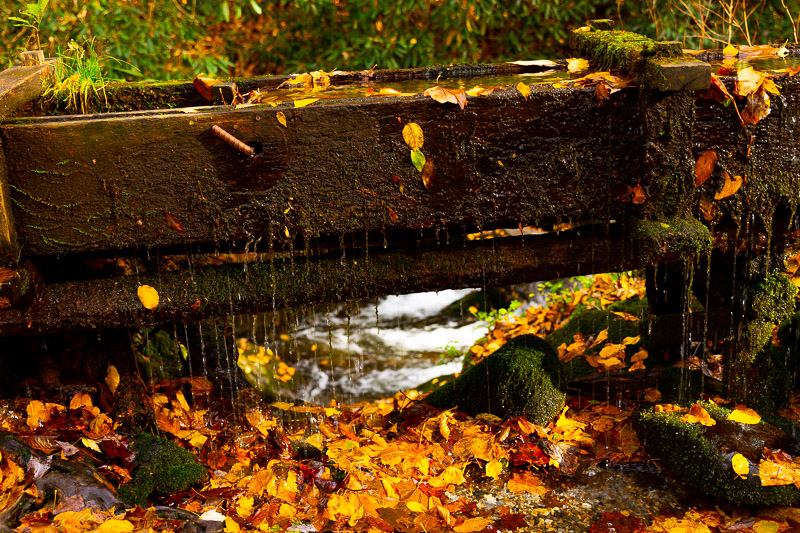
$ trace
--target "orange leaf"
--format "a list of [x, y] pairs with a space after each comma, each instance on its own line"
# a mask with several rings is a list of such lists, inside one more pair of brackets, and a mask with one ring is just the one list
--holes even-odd
[[531, 91], [531, 87], [527, 85], [522, 82], [519, 82], [516, 87], [517, 89], [524, 97], [527, 101], [529, 95]]
[[706, 426], [712, 426], [716, 424], [716, 420], [710, 417], [709, 413], [704, 408], [698, 404], [694, 404], [686, 415], [680, 418], [681, 422], [694, 424], [699, 423]]
[[159, 302], [159, 295], [154, 287], [147, 285], [140, 285], [137, 290], [137, 294], [140, 301], [145, 308], [152, 310], [158, 306]]
[[724, 183], [722, 189], [715, 194], [714, 199], [717, 200], [723, 199], [737, 193], [743, 182], [742, 176], [734, 176], [732, 179], [728, 171], [723, 171]]
[[482, 531], [494, 521], [489, 518], [469, 518], [461, 524], [456, 526], [453, 528], [456, 533], [470, 533]]
[[638, 183], [633, 189], [634, 196], [631, 201], [635, 204], [641, 204], [645, 202], [646, 198], [642, 187]]
[[713, 151], [707, 150], [697, 160], [695, 167], [695, 177], [696, 175], [695, 186], [697, 187], [701, 185], [711, 177], [717, 160], [717, 154]]
[[432, 160], [428, 159], [423, 166], [421, 174], [423, 183], [426, 189], [430, 189], [433, 180], [435, 175], [435, 168]]

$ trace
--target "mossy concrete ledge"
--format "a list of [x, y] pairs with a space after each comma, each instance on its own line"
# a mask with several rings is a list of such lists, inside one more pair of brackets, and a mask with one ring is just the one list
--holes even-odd
[[453, 407], [472, 416], [486, 412], [502, 417], [523, 415], [531, 422], [543, 425], [559, 414], [565, 402], [565, 384], [561, 383], [559, 377], [560, 363], [556, 352], [547, 341], [534, 335], [523, 335], [508, 342], [500, 349], [478, 364], [464, 372], [456, 379], [447, 383], [426, 397], [425, 401], [434, 406], [447, 409]]
[[[680, 421], [681, 414], [671, 412], [656, 412], [654, 408], [643, 409], [634, 415], [634, 427], [647, 452], [661, 460], [661, 464], [669, 469], [683, 481], [705, 494], [736, 505], [768, 506], [772, 505], [789, 506], [800, 503], [800, 490], [793, 485], [775, 486], [762, 486], [760, 478], [757, 474], [762, 450], [766, 447], [772, 449], [778, 448], [796, 455], [798, 442], [781, 430], [762, 421], [753, 425], [725, 420], [731, 411], [703, 401], [702, 405], [716, 422], [712, 427]], [[749, 474], [740, 477], [732, 470], [732, 456], [737, 453], [742, 454], [749, 462]]]
[[639, 83], [646, 88], [663, 91], [696, 90], [709, 89], [711, 68], [708, 63], [698, 61], [683, 53], [679, 41], [654, 41], [642, 35], [633, 32], [613, 30], [613, 21], [608, 20], [590, 21], [588, 26], [573, 31], [570, 36], [570, 45], [574, 52], [593, 61], [595, 67], [605, 70], [620, 70], [639, 79]]
[[683, 261], [705, 255], [711, 251], [713, 243], [712, 235], [709, 229], [697, 219], [675, 217], [664, 220], [638, 220], [633, 223], [632, 236], [646, 262], [653, 264], [663, 260], [664, 256]]

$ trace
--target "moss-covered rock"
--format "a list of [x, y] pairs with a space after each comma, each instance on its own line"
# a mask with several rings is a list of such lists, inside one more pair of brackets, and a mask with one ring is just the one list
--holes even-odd
[[131, 449], [135, 452], [133, 480], [120, 486], [118, 492], [120, 499], [129, 504], [145, 507], [150, 496], [166, 496], [183, 491], [196, 484], [203, 482], [208, 477], [204, 467], [195, 461], [194, 457], [187, 451], [169, 440], [149, 434], [143, 433], [134, 439]]
[[[634, 414], [634, 427], [647, 452], [657, 458], [683, 481], [706, 494], [737, 505], [791, 505], [800, 503], [800, 491], [794, 486], [762, 486], [759, 478], [756, 474], [762, 450], [766, 447], [772, 449], [795, 450], [798, 443], [781, 430], [764, 422], [752, 425], [725, 420], [731, 411], [705, 402], [703, 405], [717, 424], [710, 426], [681, 422], [679, 414], [670, 412], [656, 412], [654, 408], [642, 410]], [[749, 462], [750, 474], [743, 478], [736, 475], [732, 468], [732, 456], [737, 453], [742, 454]]]
[[748, 319], [741, 344], [726, 364], [726, 374], [725, 379], [729, 397], [735, 401], [743, 402], [767, 412], [787, 405], [791, 389], [791, 371], [785, 363], [786, 354], [772, 347], [772, 332], [775, 325], [788, 319], [795, 309], [797, 288], [785, 274], [776, 272], [767, 275], [753, 283], [749, 289], [750, 303], [748, 311]]
[[524, 415], [531, 421], [538, 424], [545, 424], [559, 413], [565, 402], [565, 384], [559, 382], [560, 363], [556, 352], [548, 342], [534, 335], [524, 335], [513, 339], [483, 361], [464, 372], [456, 379], [435, 390], [424, 400], [434, 406], [447, 409], [458, 406], [458, 410], [474, 416], [485, 411], [501, 417]]
[[[640, 341], [626, 348], [626, 354], [630, 356], [640, 349], [646, 341], [647, 333], [640, 333], [640, 324], [647, 315], [647, 300], [636, 298], [620, 302], [611, 306], [607, 310], [589, 309], [584, 309], [577, 311], [557, 330], [548, 335], [546, 339], [556, 350], [561, 344], [571, 344], [576, 333], [581, 333], [585, 338], [596, 335], [602, 330], [607, 329], [609, 341], [613, 343], [621, 343], [625, 337], [632, 337], [641, 336]], [[589, 365], [583, 357], [577, 357], [563, 365], [562, 374], [567, 381], [598, 371]], [[639, 321], [626, 320], [613, 312], [622, 312], [632, 314], [641, 320]], [[587, 355], [595, 355], [599, 352], [603, 345], [588, 349]]]

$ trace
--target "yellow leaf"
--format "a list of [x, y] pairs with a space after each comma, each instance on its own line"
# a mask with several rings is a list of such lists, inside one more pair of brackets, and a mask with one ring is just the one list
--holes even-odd
[[134, 526], [130, 521], [122, 519], [109, 519], [104, 522], [96, 529], [96, 533], [120, 533], [132, 531], [134, 530]]
[[109, 365], [105, 379], [105, 381], [110, 390], [114, 395], [120, 382], [120, 376], [118, 371], [114, 365]]
[[417, 124], [412, 122], [405, 125], [402, 132], [403, 138], [408, 146], [413, 150], [419, 150], [422, 148], [424, 139], [422, 128]]
[[522, 82], [519, 82], [516, 87], [517, 89], [524, 97], [527, 101], [529, 95], [531, 91], [531, 87], [527, 85]]
[[92, 408], [92, 402], [91, 398], [88, 394], [84, 393], [76, 393], [72, 398], [69, 405], [69, 410], [79, 409], [84, 407]]
[[764, 79], [764, 75], [760, 72], [756, 71], [751, 67], [747, 67], [738, 71], [735, 89], [735, 93], [739, 96], [745, 97], [754, 93], [759, 89]]
[[735, 473], [741, 476], [745, 476], [749, 474], [749, 464], [747, 459], [740, 453], [735, 453], [732, 458], [732, 467]]
[[592, 347], [596, 346], [605, 341], [608, 337], [608, 329], [606, 328], [598, 333], [595, 339], [592, 343], [591, 346]]
[[498, 479], [504, 468], [503, 462], [497, 459], [493, 459], [487, 463], [485, 468], [487, 476], [495, 479]]
[[758, 472], [762, 486], [774, 486], [795, 484], [800, 486], [800, 465], [790, 462], [783, 462], [779, 463], [766, 460], [760, 460]]
[[777, 522], [769, 520], [759, 520], [753, 524], [751, 529], [755, 533], [777, 533], [780, 529], [780, 524]]
[[471, 533], [484, 530], [485, 528], [493, 522], [493, 520], [489, 518], [469, 518], [459, 525], [453, 528], [456, 533]]
[[607, 345], [602, 348], [598, 354], [600, 358], [610, 358], [615, 356], [621, 352], [624, 352], [624, 345], [620, 344], [612, 344]]
[[737, 193], [743, 182], [742, 176], [734, 176], [732, 179], [728, 171], [723, 172], [724, 181], [722, 189], [715, 194], [714, 199], [717, 200], [723, 199]]
[[103, 453], [102, 452], [99, 446], [95, 440], [89, 439], [85, 437], [81, 437], [81, 441], [84, 446], [96, 452], [101, 453]]
[[294, 407], [294, 404], [286, 402], [274, 402], [270, 404], [270, 407], [272, 407], [280, 410], [287, 411]]
[[462, 469], [456, 466], [451, 466], [446, 468], [443, 472], [434, 478], [430, 478], [428, 482], [431, 486], [439, 488], [440, 487], [444, 487], [451, 484], [455, 485], [459, 485], [465, 482], [465, 479], [462, 472]]
[[279, 112], [275, 115], [280, 124], [284, 125], [283, 126], [288, 128], [287, 121], [285, 114], [283, 112]]
[[306, 99], [302, 99], [296, 100], [294, 102], [294, 106], [297, 108], [304, 107], [314, 103], [315, 102], [319, 100], [319, 98], [304, 98]]
[[296, 515], [296, 509], [290, 505], [286, 503], [282, 503], [279, 508], [278, 515], [285, 518], [290, 518]]
[[640, 340], [640, 336], [635, 336], [637, 337], [626, 337], [622, 340], [622, 344], [625, 345], [632, 345], [638, 343]]
[[421, 512], [426, 512], [427, 508], [420, 503], [416, 501], [410, 501], [406, 503], [407, 508], [414, 512], [420, 513]]
[[734, 57], [738, 55], [738, 48], [730, 44], [728, 44], [723, 50], [723, 55], [727, 57]]
[[147, 285], [140, 285], [137, 290], [137, 294], [140, 301], [145, 308], [152, 310], [158, 306], [159, 302], [159, 295], [154, 287]]
[[586, 70], [589, 68], [589, 63], [586, 59], [578, 58], [571, 58], [567, 60], [568, 72], [574, 73]]
[[755, 411], [743, 405], [737, 405], [734, 411], [733, 411], [728, 415], [727, 420], [734, 421], [746, 424], [758, 424], [761, 420], [760, 415]]
[[240, 533], [240, 527], [238, 523], [230, 517], [225, 517], [224, 525], [225, 523], [224, 532], [227, 533]]

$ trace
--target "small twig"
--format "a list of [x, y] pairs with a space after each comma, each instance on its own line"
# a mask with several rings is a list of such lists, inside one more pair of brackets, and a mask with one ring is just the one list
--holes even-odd
[[798, 26], [800, 26], [800, 12], [798, 12], [798, 23], [796, 24], [794, 19], [790, 11], [786, 5], [785, 0], [781, 0], [781, 3], [789, 18], [791, 23], [794, 37], [794, 42], [797, 43], [798, 41]]

